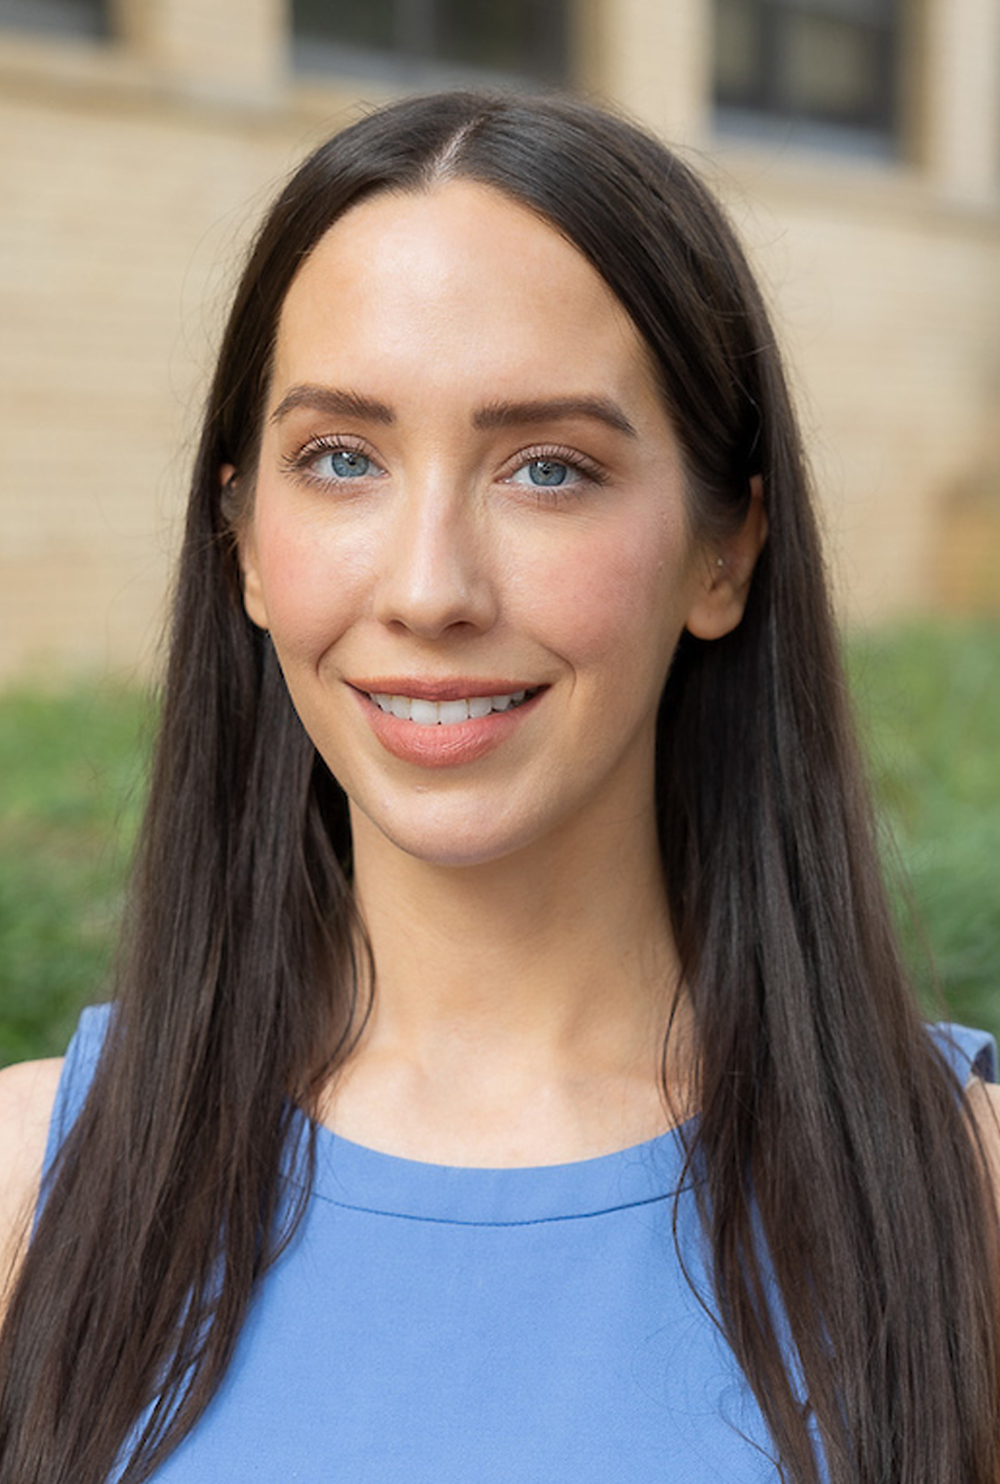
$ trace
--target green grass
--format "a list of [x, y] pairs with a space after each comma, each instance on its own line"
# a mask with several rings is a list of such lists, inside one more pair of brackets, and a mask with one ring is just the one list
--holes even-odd
[[[1000, 1037], [1000, 625], [950, 626], [937, 623], [855, 640], [849, 650], [850, 669], [877, 801], [893, 837], [904, 880], [896, 882], [901, 934], [917, 987], [928, 1008], [937, 1008], [941, 994], [951, 1017], [990, 1029]], [[890, 880], [896, 875], [892, 850], [888, 852]]]
[[[857, 638], [848, 646], [849, 665], [878, 802], [906, 874], [920, 927], [909, 918], [899, 889], [901, 933], [918, 987], [928, 1006], [934, 1006], [937, 984], [953, 1017], [1000, 1032], [1000, 626], [956, 627], [939, 623]], [[151, 707], [140, 692], [102, 685], [53, 695], [17, 690], [0, 697], [0, 1062], [60, 1052], [82, 1004], [100, 998], [106, 982], [130, 846], [138, 820]], [[933, 948], [933, 967], [921, 941]]]
[[52, 695], [16, 689], [0, 697], [0, 1063], [62, 1052], [82, 1005], [100, 997], [109, 966], [130, 847], [139, 817], [149, 704], [139, 691], [101, 685]]

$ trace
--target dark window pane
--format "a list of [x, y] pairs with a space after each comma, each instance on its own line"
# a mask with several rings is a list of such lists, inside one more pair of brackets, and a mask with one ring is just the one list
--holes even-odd
[[0, 26], [30, 31], [92, 36], [108, 36], [110, 29], [105, 0], [0, 0]]
[[719, 0], [716, 11], [714, 72], [717, 97], [726, 101], [751, 106], [759, 102], [764, 74], [764, 49], [763, 18], [760, 5], [742, 0]]
[[893, 132], [895, 114], [896, 0], [715, 0], [715, 97], [722, 109], [739, 110], [738, 116], [847, 127], [890, 138]]
[[435, 0], [395, 0], [394, 17], [394, 47], [400, 54], [422, 58], [432, 58], [438, 51]]
[[779, 67], [782, 101], [792, 115], [876, 124], [880, 121], [880, 87], [883, 81], [880, 65], [879, 34], [870, 29], [819, 15], [791, 16], [782, 36]]
[[466, 0], [437, 0], [438, 52], [446, 60], [467, 63], [480, 68], [559, 78], [563, 75], [566, 54], [565, 5], [558, 0]]
[[398, 62], [418, 62], [433, 75], [433, 64], [485, 73], [506, 73], [559, 82], [566, 77], [568, 0], [292, 0], [294, 51], [302, 66], [348, 67], [378, 54]]
[[764, 0], [764, 3], [775, 3], [787, 9], [802, 13], [822, 15], [856, 22], [863, 25], [890, 26], [894, 20], [895, 0]]
[[394, 44], [394, 0], [293, 0], [293, 29], [296, 36], [304, 40], [342, 42], [350, 45], [370, 47], [374, 49], [391, 49]]

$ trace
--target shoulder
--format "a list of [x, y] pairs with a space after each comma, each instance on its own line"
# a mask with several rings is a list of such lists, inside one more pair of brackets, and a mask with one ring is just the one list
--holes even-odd
[[49, 1127], [63, 1064], [60, 1058], [15, 1064], [0, 1071], [0, 1194], [0, 1290], [17, 1257], [33, 1213], [41, 1178]]
[[1000, 1085], [973, 1078], [966, 1088], [967, 1105], [988, 1163], [997, 1197], [1000, 1204]]
[[0, 1071], [0, 1146], [4, 1151], [0, 1164], [0, 1210], [5, 1210], [10, 1204], [9, 1196], [15, 1198], [40, 1180], [50, 1122], [63, 1065], [61, 1057], [15, 1064]]
[[962, 1092], [965, 1110], [985, 1160], [1000, 1210], [1000, 1061], [996, 1039], [987, 1032], [946, 1021], [926, 1026], [931, 1040], [949, 1068]]

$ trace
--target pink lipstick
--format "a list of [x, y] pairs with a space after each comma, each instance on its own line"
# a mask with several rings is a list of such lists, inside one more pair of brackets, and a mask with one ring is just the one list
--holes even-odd
[[527, 712], [534, 709], [546, 687], [531, 687], [515, 681], [454, 679], [433, 683], [403, 676], [350, 682], [376, 738], [394, 756], [422, 767], [448, 767], [474, 761], [494, 750], [520, 725]]

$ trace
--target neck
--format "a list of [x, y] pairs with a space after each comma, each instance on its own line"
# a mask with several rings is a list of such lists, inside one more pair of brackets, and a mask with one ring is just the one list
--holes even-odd
[[464, 867], [435, 865], [402, 852], [359, 813], [353, 819], [356, 893], [373, 952], [377, 980], [373, 1008], [357, 1049], [332, 1090], [323, 1116], [348, 1137], [394, 1152], [449, 1163], [546, 1163], [598, 1153], [650, 1137], [667, 1125], [659, 1082], [662, 1042], [677, 993], [678, 974], [651, 810], [642, 811], [646, 826], [612, 829], [578, 823], [562, 837], [546, 840], [502, 859]]
[[592, 1024], [597, 1031], [656, 988], [655, 999], [662, 1000], [664, 983], [674, 980], [675, 957], [657, 858], [630, 838], [627, 848], [590, 851], [583, 840], [551, 841], [505, 858], [470, 867], [435, 866], [390, 847], [364, 820], [355, 822], [356, 890], [375, 955], [381, 1018], [392, 1018], [400, 1031], [417, 1042], [463, 1025], [529, 1041], [568, 1045]]

